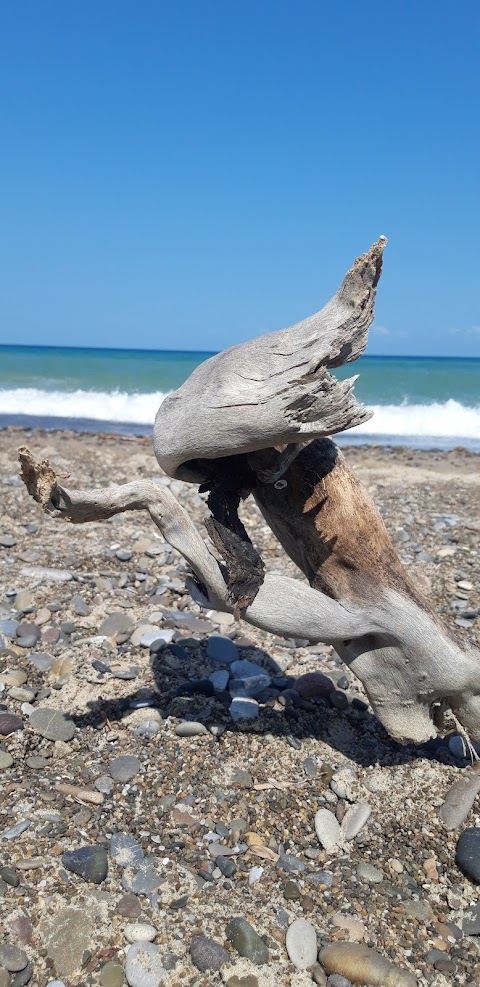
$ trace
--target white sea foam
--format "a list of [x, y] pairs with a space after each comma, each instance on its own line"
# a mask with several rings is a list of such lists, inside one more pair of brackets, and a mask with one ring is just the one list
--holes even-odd
[[[118, 391], [111, 392], [78, 390], [69, 392], [27, 388], [0, 389], [0, 414], [36, 417], [57, 417], [65, 419], [87, 419], [99, 421], [148, 425], [153, 424], [156, 412], [167, 392], [133, 393]], [[375, 413], [369, 421], [349, 431], [346, 435], [375, 436], [379, 438], [410, 436], [419, 438], [471, 440], [480, 444], [480, 406], [466, 406], [455, 400], [451, 399], [445, 402], [436, 402], [421, 404], [375, 405], [371, 406]]]
[[466, 406], [455, 400], [450, 399], [445, 402], [434, 402], [426, 404], [415, 404], [403, 403], [396, 405], [370, 405], [374, 413], [373, 417], [367, 422], [352, 429], [349, 434], [428, 437], [436, 438], [460, 438], [480, 440], [480, 406]]
[[16, 388], [14, 389], [0, 389], [0, 414], [46, 417], [57, 417], [69, 419], [88, 419], [98, 421], [117, 422], [152, 425], [159, 406], [168, 392], [130, 393], [116, 390], [111, 392], [79, 390], [69, 392], [31, 388]]

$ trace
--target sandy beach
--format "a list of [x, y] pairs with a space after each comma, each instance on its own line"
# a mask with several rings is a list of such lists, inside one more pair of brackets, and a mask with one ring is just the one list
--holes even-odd
[[[364, 944], [393, 965], [389, 987], [480, 985], [480, 909], [477, 885], [458, 869], [454, 851], [462, 828], [480, 825], [477, 804], [458, 830], [446, 831], [437, 813], [448, 788], [470, 769], [452, 722], [451, 736], [422, 746], [402, 747], [391, 741], [369, 708], [363, 689], [328, 646], [275, 638], [221, 613], [201, 611], [184, 591], [185, 561], [165, 543], [146, 514], [130, 513], [101, 524], [74, 526], [44, 517], [18, 479], [17, 448], [27, 444], [37, 459], [48, 458], [67, 486], [92, 487], [148, 476], [167, 483], [200, 527], [206, 514], [205, 497], [193, 486], [162, 478], [148, 438], [8, 428], [0, 430], [0, 714], [12, 715], [0, 743], [0, 908], [4, 943], [14, 947], [9, 969], [0, 987], [43, 986], [56, 977], [68, 987], [120, 987], [139, 943], [150, 939], [159, 947], [165, 987], [254, 987], [326, 985], [328, 972], [319, 963], [304, 970], [286, 953], [286, 932], [294, 919], [306, 919], [316, 930], [318, 948], [347, 940]], [[342, 449], [374, 499], [410, 576], [460, 638], [480, 646], [480, 455], [460, 448], [445, 453], [366, 445]], [[266, 679], [256, 720], [235, 723], [230, 713], [229, 663], [244, 658], [257, 664]], [[267, 568], [303, 578], [277, 543], [251, 500], [241, 510]], [[332, 811], [340, 825], [349, 812], [353, 835], [324, 850], [315, 830], [315, 815], [322, 808]], [[334, 701], [326, 696], [300, 676], [320, 671], [335, 684]], [[242, 932], [244, 956], [238, 954], [239, 932], [227, 924], [238, 916], [248, 921], [261, 940]], [[327, 982], [342, 987], [351, 982], [346, 968], [337, 978]], [[372, 984], [383, 984], [378, 970], [372, 957]], [[217, 967], [205, 969], [206, 957], [216, 956]], [[149, 987], [157, 980], [132, 980]]]

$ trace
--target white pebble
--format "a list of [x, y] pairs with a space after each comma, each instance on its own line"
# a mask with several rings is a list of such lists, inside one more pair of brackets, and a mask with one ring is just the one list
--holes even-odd
[[360, 801], [347, 811], [343, 819], [341, 828], [344, 838], [348, 841], [353, 840], [360, 832], [363, 828], [371, 814], [371, 809], [367, 802]]
[[334, 814], [327, 809], [320, 808], [315, 815], [315, 832], [321, 844], [326, 851], [330, 850], [339, 842], [341, 835], [341, 831], [340, 826]]
[[248, 880], [249, 885], [251, 886], [259, 880], [264, 872], [264, 868], [259, 866], [255, 866], [250, 869]]
[[291, 961], [297, 969], [302, 970], [307, 969], [315, 964], [317, 959], [317, 938], [315, 929], [309, 922], [304, 919], [296, 919], [288, 929], [286, 937], [286, 947], [288, 955]]
[[152, 926], [146, 923], [134, 923], [127, 925], [124, 929], [124, 933], [125, 937], [129, 943], [142, 942], [152, 942], [155, 938], [157, 934], [157, 930]]

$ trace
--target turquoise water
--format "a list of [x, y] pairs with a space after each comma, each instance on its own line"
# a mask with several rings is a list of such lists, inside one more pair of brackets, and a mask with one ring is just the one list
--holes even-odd
[[[158, 406], [166, 393], [179, 386], [199, 363], [212, 354], [190, 352], [0, 346], [0, 424], [20, 424], [82, 429], [101, 428], [131, 432], [149, 432]], [[480, 359], [467, 359], [384, 357], [366, 356], [336, 372], [341, 379], [358, 373], [356, 396], [376, 412], [371, 421], [345, 434], [348, 441], [403, 442], [414, 445], [446, 448], [461, 444], [480, 450]]]

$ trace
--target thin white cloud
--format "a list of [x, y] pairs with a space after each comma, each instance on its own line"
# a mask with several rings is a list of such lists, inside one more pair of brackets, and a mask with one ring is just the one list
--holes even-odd
[[385, 327], [386, 326], [380, 325], [374, 325], [372, 328], [372, 333], [383, 336], [387, 336], [391, 334], [390, 330]]

